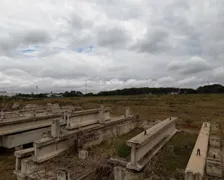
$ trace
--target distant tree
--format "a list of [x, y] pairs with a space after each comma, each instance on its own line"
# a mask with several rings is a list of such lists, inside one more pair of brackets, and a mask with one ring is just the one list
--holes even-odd
[[224, 93], [224, 86], [223, 86], [219, 84], [214, 84], [212, 85], [208, 85], [199, 87], [197, 90], [198, 93]]

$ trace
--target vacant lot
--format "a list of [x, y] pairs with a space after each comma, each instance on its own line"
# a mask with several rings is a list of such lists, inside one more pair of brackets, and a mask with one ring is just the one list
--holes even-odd
[[[45, 104], [49, 102], [52, 103], [58, 103], [62, 105], [70, 104], [78, 106], [81, 106], [86, 109], [98, 107], [101, 103], [112, 108], [112, 114], [119, 114], [124, 113], [124, 107], [128, 106], [132, 108], [133, 113], [137, 113], [141, 119], [153, 120], [164, 119], [170, 116], [177, 116], [179, 119], [177, 124], [179, 129], [183, 129], [190, 132], [195, 132], [197, 133], [203, 121], [218, 122], [224, 125], [224, 95], [208, 94], [202, 95], [163, 95], [159, 96], [155, 95], [147, 96], [133, 96], [93, 97], [73, 98], [53, 99], [25, 101], [20, 100], [18, 101], [21, 105], [30, 104]], [[13, 180], [11, 175], [14, 168], [14, 158], [10, 157], [10, 155], [5, 155], [4, 157], [0, 157], [0, 179], [7, 180]], [[184, 162], [175, 161], [170, 164], [162, 163], [162, 159], [156, 157], [154, 162], [156, 162], [151, 170], [155, 173], [158, 173], [157, 168], [159, 165], [163, 169], [169, 170], [171, 176], [172, 175], [177, 165], [184, 169], [183, 164], [186, 164], [186, 158], [183, 159]], [[181, 138], [184, 139], [188, 139], [185, 134], [177, 137], [170, 142], [178, 145], [174, 147], [174, 151], [178, 156], [178, 160], [180, 156], [188, 157], [190, 152], [186, 152], [182, 150], [185, 144], [178, 144]], [[167, 162], [171, 162], [174, 157], [172, 155], [168, 154], [166, 150], [163, 150], [164, 154], [164, 158], [167, 159]], [[11, 102], [5, 102], [4, 105], [9, 106], [16, 101]], [[193, 138], [189, 137], [193, 147], [192, 141], [194, 141], [195, 137]], [[188, 151], [191, 151], [191, 146]]]
[[[47, 103], [58, 103], [62, 105], [71, 104], [78, 106], [81, 106], [86, 109], [89, 108], [94, 108], [102, 104], [112, 107], [113, 112], [111, 113], [116, 114], [123, 113], [124, 107], [129, 106], [134, 113], [138, 113], [141, 119], [148, 119], [152, 120], [163, 119], [169, 116], [175, 116], [179, 117], [178, 125], [182, 128], [198, 129], [203, 121], [209, 121], [213, 122], [218, 121], [222, 123], [224, 122], [224, 95], [212, 94], [197, 94], [195, 95], [155, 95], [143, 96], [145, 95], [137, 96], [119, 96], [97, 97], [89, 97], [67, 98], [56, 99], [36, 100], [23, 101], [21, 100], [17, 101], [22, 105], [31, 104], [38, 104], [43, 105]], [[5, 106], [9, 106], [16, 101], [11, 102], [4, 102]]]

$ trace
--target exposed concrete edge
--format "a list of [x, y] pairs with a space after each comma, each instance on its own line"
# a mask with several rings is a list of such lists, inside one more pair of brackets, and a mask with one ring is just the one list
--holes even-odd
[[24, 150], [15, 151], [14, 155], [19, 158], [26, 157], [32, 155], [33, 151], [34, 153], [34, 148], [32, 147], [33, 148], [22, 149]]
[[48, 115], [40, 117], [28, 117], [26, 118], [24, 117], [20, 119], [13, 121], [4, 121], [0, 123], [0, 127], [3, 126], [8, 125], [21, 123], [35, 121], [42, 120], [50, 118], [60, 118], [62, 117], [62, 113], [61, 115]]
[[[99, 110], [101, 109], [89, 109], [91, 110], [86, 110], [76, 111], [73, 113], [72, 114], [70, 117], [70, 118], [82, 115], [86, 115], [91, 114], [99, 113]], [[107, 108], [104, 109], [104, 112], [111, 112], [111, 109], [107, 107]]]

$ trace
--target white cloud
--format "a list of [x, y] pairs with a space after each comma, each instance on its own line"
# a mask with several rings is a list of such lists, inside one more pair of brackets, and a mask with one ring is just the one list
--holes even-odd
[[[0, 11], [0, 84], [1, 88], [8, 91], [21, 92], [32, 92], [37, 84], [41, 92], [73, 90], [72, 89], [84, 91], [85, 82], [88, 82], [88, 90], [96, 92], [102, 90], [131, 87], [150, 86], [150, 87], [161, 86], [197, 87], [204, 83], [211, 82], [224, 83], [223, 57], [224, 39], [222, 31], [224, 27], [224, 1], [216, 0], [212, 1], [208, 0], [171, 0], [167, 1], [141, 0], [115, 0], [111, 1], [101, 0], [79, 0], [75, 1], [45, 0], [34, 2], [27, 0], [7, 1], [1, 2]], [[100, 84], [101, 81], [113, 81], [111, 80], [122, 82], [117, 84]]]

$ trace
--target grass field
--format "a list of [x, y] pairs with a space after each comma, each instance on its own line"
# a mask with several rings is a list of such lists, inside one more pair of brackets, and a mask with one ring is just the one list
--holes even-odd
[[[71, 105], [81, 106], [85, 109], [94, 108], [98, 107], [101, 103], [112, 108], [112, 114], [120, 114], [124, 113], [124, 107], [129, 106], [133, 112], [139, 115], [140, 119], [149, 120], [162, 120], [170, 116], [176, 116], [179, 118], [177, 123], [177, 127], [184, 130], [197, 133], [201, 126], [202, 122], [207, 121], [214, 122], [218, 122], [224, 125], [224, 95], [212, 94], [204, 94], [202, 95], [199, 94], [195, 95], [167, 95], [135, 96], [121, 96], [95, 97], [73, 98], [53, 99], [25, 101], [19, 101], [20, 105], [33, 104], [38, 104], [43, 105], [47, 103], [58, 103], [62, 105], [73, 104]], [[183, 161], [185, 162], [180, 162], [180, 164], [161, 163], [161, 159], [157, 158], [154, 162], [156, 162], [154, 167], [156, 168], [151, 170], [156, 173], [157, 171], [157, 167], [160, 166], [164, 169], [168, 168], [168, 170], [172, 176], [173, 169], [179, 166], [184, 169], [183, 164], [185, 165], [189, 155], [191, 151], [190, 149], [186, 152], [181, 152], [180, 148], [185, 144], [179, 144], [184, 139], [194, 144], [195, 137], [190, 137], [183, 134], [170, 141], [170, 143], [176, 144], [174, 151], [178, 157], [184, 156]], [[11, 171], [14, 167], [14, 159], [10, 156], [5, 156], [4, 158], [0, 156], [0, 179], [7, 180], [12, 180]], [[167, 154], [165, 150], [164, 154], [164, 158], [168, 162], [172, 162], [173, 155]], [[4, 104], [8, 106], [14, 102], [8, 102]], [[177, 176], [174, 173], [173, 176]]]
[[[86, 109], [91, 108], [97, 108], [100, 104], [104, 104], [111, 107], [114, 114], [118, 114], [123, 113], [124, 107], [128, 106], [132, 108], [133, 113], [138, 113], [141, 119], [148, 119], [152, 120], [163, 119], [169, 116], [176, 116], [179, 118], [178, 125], [183, 128], [198, 129], [203, 121], [210, 121], [214, 122], [217, 121], [223, 123], [224, 121], [224, 95], [220, 94], [196, 94], [192, 95], [159, 95], [143, 96], [145, 95], [137, 96], [119, 96], [97, 97], [88, 97], [66, 98], [54, 99], [38, 100], [34, 100], [18, 101], [21, 105], [32, 104], [36, 104], [43, 105], [47, 103], [58, 103], [62, 105], [73, 104], [71, 105], [81, 106]], [[8, 106], [14, 102], [6, 102], [5, 105]]]

